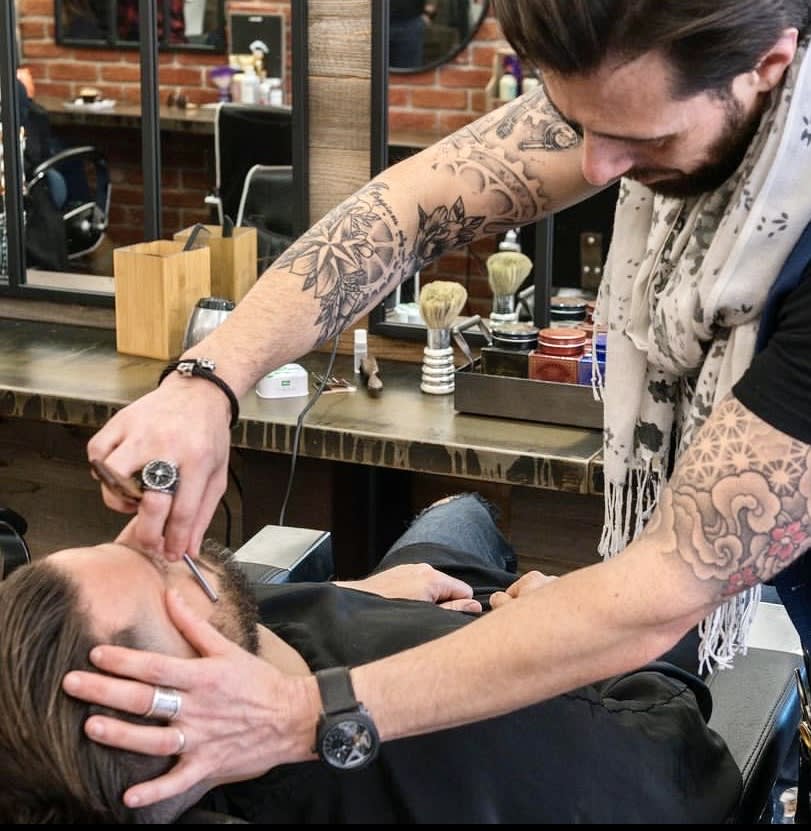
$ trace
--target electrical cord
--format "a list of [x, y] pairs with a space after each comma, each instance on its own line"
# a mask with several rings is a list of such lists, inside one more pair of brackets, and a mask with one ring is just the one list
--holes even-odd
[[293, 443], [291, 462], [287, 485], [280, 512], [278, 523], [282, 527], [285, 523], [285, 516], [292, 489], [303, 421], [306, 415], [318, 399], [331, 375], [338, 347], [340, 336], [336, 335], [330, 355], [327, 368], [323, 374], [320, 382], [315, 391], [297, 417]]
[[228, 472], [233, 483], [238, 493], [239, 497], [241, 503], [243, 499], [243, 491], [241, 483], [234, 469], [233, 465], [229, 465]]
[[230, 549], [232, 536], [232, 511], [225, 497], [220, 498], [220, 504], [223, 510], [225, 519], [225, 539], [224, 541], [225, 547]]

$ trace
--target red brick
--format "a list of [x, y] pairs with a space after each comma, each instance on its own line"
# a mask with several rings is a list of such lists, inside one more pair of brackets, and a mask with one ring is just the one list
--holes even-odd
[[414, 108], [429, 108], [455, 110], [467, 108], [467, 92], [463, 90], [451, 90], [435, 88], [429, 89], [416, 89], [412, 92], [411, 103]]

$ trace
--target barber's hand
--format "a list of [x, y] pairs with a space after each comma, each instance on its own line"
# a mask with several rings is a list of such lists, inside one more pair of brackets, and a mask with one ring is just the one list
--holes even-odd
[[506, 604], [522, 595], [528, 594], [557, 579], [557, 576], [551, 575], [546, 575], [539, 571], [533, 570], [524, 574], [504, 591], [494, 592], [490, 597], [491, 608], [495, 609]]
[[[167, 559], [178, 560], [185, 552], [195, 557], [227, 484], [230, 443], [228, 400], [216, 386], [197, 379], [186, 381], [168, 378], [161, 386], [131, 403], [116, 414], [90, 440], [87, 446], [88, 459], [99, 459], [123, 476], [138, 474], [146, 463], [154, 459], [163, 459], [178, 465], [181, 483], [174, 495], [146, 491], [137, 508], [137, 517], [131, 530], [133, 543], [143, 551], [163, 554]], [[106, 506], [124, 513], [133, 513], [133, 503], [103, 487], [102, 494]]]
[[90, 659], [101, 672], [72, 671], [64, 677], [63, 690], [73, 697], [141, 716], [150, 709], [155, 685], [176, 689], [182, 698], [179, 716], [163, 725], [135, 724], [96, 714], [86, 720], [85, 734], [101, 744], [149, 755], [174, 756], [182, 748], [177, 764], [156, 779], [131, 786], [123, 796], [129, 807], [142, 807], [184, 793], [200, 783], [210, 788], [223, 783], [257, 777], [278, 764], [316, 758], [311, 750], [321, 700], [313, 676], [286, 676], [265, 661], [246, 652], [195, 615], [176, 592], [167, 592], [167, 607], [174, 623], [202, 657], [185, 659], [107, 645], [93, 648]]
[[462, 581], [446, 574], [425, 563], [398, 565], [357, 581], [335, 581], [336, 585], [376, 594], [391, 599], [410, 599], [430, 602], [452, 610], [478, 613], [482, 611], [481, 604], [472, 598], [473, 592], [471, 587]]

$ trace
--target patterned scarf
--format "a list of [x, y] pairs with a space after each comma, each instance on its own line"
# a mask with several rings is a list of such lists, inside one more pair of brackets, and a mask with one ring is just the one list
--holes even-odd
[[[777, 89], [738, 170], [716, 190], [690, 200], [663, 197], [630, 180], [621, 180], [611, 245], [596, 305], [595, 322], [607, 324], [607, 369], [611, 384], [595, 379], [604, 402], [605, 525], [598, 549], [604, 558], [618, 553], [639, 533], [652, 512], [667, 475], [673, 440], [677, 456], [688, 446], [716, 403], [728, 393], [752, 361], [759, 322], [767, 293], [811, 216], [811, 64], [807, 40], [803, 41], [781, 87]], [[700, 666], [730, 667], [735, 654], [745, 652], [748, 629], [760, 596], [760, 585], [732, 597], [701, 622]]]

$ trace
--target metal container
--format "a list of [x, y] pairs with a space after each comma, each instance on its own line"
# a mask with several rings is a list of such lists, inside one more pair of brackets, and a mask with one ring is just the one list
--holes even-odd
[[183, 342], [183, 350], [187, 349], [204, 339], [208, 334], [221, 324], [235, 307], [235, 303], [228, 299], [216, 297], [206, 297], [198, 300], [189, 318], [186, 329]]

